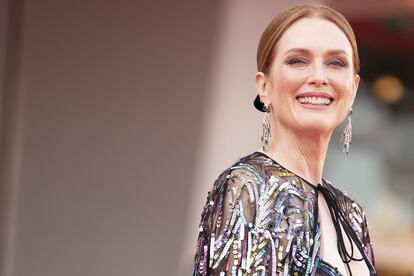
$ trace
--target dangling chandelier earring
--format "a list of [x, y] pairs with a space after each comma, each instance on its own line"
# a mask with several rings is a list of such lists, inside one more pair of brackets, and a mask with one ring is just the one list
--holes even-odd
[[264, 104], [263, 110], [265, 113], [264, 117], [263, 118], [262, 131], [262, 135], [261, 139], [262, 143], [262, 147], [263, 151], [267, 151], [269, 143], [269, 141], [271, 137], [270, 118], [270, 115], [269, 106], [266, 104]]
[[343, 144], [343, 150], [344, 156], [348, 156], [349, 154], [350, 145], [352, 142], [352, 124], [351, 120], [352, 114], [352, 107], [351, 107], [348, 113], [348, 114], [347, 118], [348, 122], [341, 136], [341, 140]]

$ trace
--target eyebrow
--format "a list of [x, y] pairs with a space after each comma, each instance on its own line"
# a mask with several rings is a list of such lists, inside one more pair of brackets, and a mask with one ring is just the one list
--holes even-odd
[[[307, 54], [309, 54], [312, 52], [308, 49], [304, 48], [292, 48], [285, 52], [285, 54], [292, 53], [290, 52], [295, 52]], [[348, 53], [343, 50], [338, 49], [332, 49], [334, 50], [329, 50], [326, 52], [330, 55], [341, 54], [348, 55], [346, 54]]]

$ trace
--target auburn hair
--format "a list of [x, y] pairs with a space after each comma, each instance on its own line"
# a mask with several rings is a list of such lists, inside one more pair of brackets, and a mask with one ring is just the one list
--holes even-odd
[[257, 68], [259, 72], [268, 73], [275, 55], [277, 44], [284, 32], [295, 22], [302, 18], [319, 18], [327, 20], [333, 23], [342, 30], [350, 42], [353, 52], [353, 64], [355, 73], [359, 73], [360, 67], [360, 63], [356, 40], [354, 33], [351, 26], [344, 16], [335, 10], [327, 6], [319, 4], [305, 4], [291, 7], [291, 8], [277, 15], [269, 24], [264, 31], [260, 39], [257, 51]]

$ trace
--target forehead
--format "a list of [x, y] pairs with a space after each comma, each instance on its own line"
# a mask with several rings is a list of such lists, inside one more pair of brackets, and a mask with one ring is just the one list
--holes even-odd
[[277, 52], [278, 54], [282, 54], [293, 48], [305, 48], [316, 53], [334, 50], [341, 50], [346, 52], [350, 56], [352, 56], [352, 47], [344, 32], [336, 25], [332, 22], [325, 19], [317, 18], [302, 18], [291, 25], [284, 33], [279, 40]]

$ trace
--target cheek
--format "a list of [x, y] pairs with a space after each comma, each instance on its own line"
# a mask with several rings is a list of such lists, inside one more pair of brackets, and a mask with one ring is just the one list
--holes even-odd
[[330, 82], [335, 91], [339, 97], [340, 98], [347, 100], [351, 100], [353, 95], [353, 84], [350, 76], [339, 74], [335, 75], [330, 78]]
[[338, 74], [333, 78], [330, 79], [330, 82], [337, 95], [338, 99], [336, 113], [338, 122], [342, 122], [345, 119], [352, 104], [353, 90], [353, 84], [350, 76]]
[[278, 74], [275, 79], [275, 89], [277, 92], [277, 94], [284, 95], [290, 95], [296, 92], [303, 84], [306, 80], [306, 73], [299, 70], [291, 70], [287, 69], [280, 69]]

